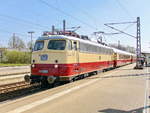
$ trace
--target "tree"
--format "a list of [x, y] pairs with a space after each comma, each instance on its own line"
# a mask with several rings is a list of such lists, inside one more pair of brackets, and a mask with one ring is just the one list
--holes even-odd
[[5, 51], [4, 54], [3, 63], [9, 63], [18, 64], [16, 63], [21, 64], [29, 64], [30, 62], [30, 56], [31, 56], [30, 52], [25, 52], [13, 50], [14, 51]]
[[24, 41], [20, 38], [14, 34], [13, 35], [10, 39], [8, 44], [9, 48], [21, 50], [21, 49], [25, 49], [26, 47]]
[[[27, 44], [27, 47], [30, 51], [31, 49], [31, 42], [30, 40]], [[34, 42], [32, 42], [32, 50], [34, 47]]]

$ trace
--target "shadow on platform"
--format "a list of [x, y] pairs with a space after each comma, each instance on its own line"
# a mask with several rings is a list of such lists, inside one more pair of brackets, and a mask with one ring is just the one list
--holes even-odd
[[[109, 109], [100, 110], [97, 112], [104, 113], [143, 113], [143, 109], [144, 109], [142, 106], [141, 108], [135, 109], [128, 111], [121, 110], [108, 108]], [[150, 106], [147, 106], [146, 109], [150, 108]]]

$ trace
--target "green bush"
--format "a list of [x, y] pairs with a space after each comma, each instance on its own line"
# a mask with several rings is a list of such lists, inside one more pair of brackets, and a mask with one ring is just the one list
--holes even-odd
[[16, 51], [5, 51], [3, 55], [2, 63], [7, 63], [22, 64], [29, 64], [30, 62], [30, 52], [26, 52]]

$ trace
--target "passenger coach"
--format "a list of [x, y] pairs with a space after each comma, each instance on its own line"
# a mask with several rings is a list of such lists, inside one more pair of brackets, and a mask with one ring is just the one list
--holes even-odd
[[114, 67], [122, 66], [128, 64], [135, 62], [136, 57], [135, 54], [130, 53], [125, 51], [119, 50], [115, 48], [113, 48], [114, 54]]

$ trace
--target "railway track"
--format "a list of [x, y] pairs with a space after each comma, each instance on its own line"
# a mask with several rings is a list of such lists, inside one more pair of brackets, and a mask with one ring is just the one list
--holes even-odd
[[21, 82], [12, 83], [10, 84], [0, 85], [0, 94], [1, 94], [13, 91], [24, 88], [30, 87], [31, 85], [30, 84], [23, 81]]
[[[0, 102], [1, 102], [12, 99], [18, 98], [23, 96], [30, 95], [44, 90], [48, 90], [47, 89], [63, 85], [66, 83], [56, 83], [54, 86], [50, 87], [42, 87], [40, 83], [32, 84], [30, 84], [24, 81], [20, 81], [22, 82], [17, 82], [13, 83], [0, 85]], [[95, 73], [90, 73], [89, 76], [95, 75]], [[83, 79], [81, 78], [77, 78], [79, 79], [75, 79], [78, 80]]]
[[10, 73], [6, 74], [8, 73], [4, 74], [0, 74], [0, 77], [3, 77], [16, 75], [25, 74], [29, 74], [31, 72], [22, 72], [18, 73]]
[[12, 83], [10, 84], [0, 85], [0, 102], [10, 99], [17, 98], [17, 97], [29, 94], [29, 93], [37, 91], [38, 88], [39, 90], [39, 84], [32, 84], [32, 85], [24, 81], [20, 82]]
[[27, 75], [31, 73], [25, 73], [21, 74], [12, 75], [8, 75], [4, 76], [6, 75], [0, 76], [0, 88], [2, 84], [4, 86], [6, 84], [10, 84], [18, 82], [24, 81], [24, 75]]

